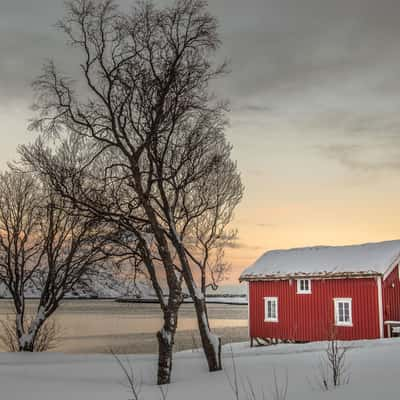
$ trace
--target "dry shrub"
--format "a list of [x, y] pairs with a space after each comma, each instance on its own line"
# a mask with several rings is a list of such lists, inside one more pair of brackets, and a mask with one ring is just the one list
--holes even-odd
[[234, 353], [231, 345], [232, 370], [233, 368], [232, 377], [226, 372], [226, 376], [233, 395], [233, 400], [287, 400], [288, 384], [288, 370], [285, 371], [285, 375], [283, 380], [278, 378], [275, 368], [273, 371], [273, 382], [269, 392], [269, 394], [265, 393], [263, 388], [256, 388], [251, 380], [248, 376], [244, 381], [240, 376], [236, 363]]
[[[123, 384], [129, 391], [132, 396], [131, 400], [140, 400], [143, 398], [141, 395], [142, 382], [135, 374], [133, 366], [131, 362], [128, 357], [124, 360], [119, 356], [112, 350], [110, 352], [116, 361], [122, 372], [124, 379]], [[159, 385], [160, 396], [160, 400], [167, 400], [168, 394], [168, 385]]]
[[324, 354], [320, 360], [318, 367], [318, 372], [314, 379], [309, 381], [309, 383], [313, 389], [317, 389], [325, 391], [328, 391], [337, 387], [348, 384], [351, 376], [350, 365], [346, 357], [349, 348], [340, 343], [336, 338], [336, 334], [332, 334], [330, 339], [327, 343], [327, 347]]
[[[34, 344], [34, 352], [44, 352], [55, 348], [61, 336], [61, 330], [55, 318], [51, 318], [44, 323], [37, 334]], [[19, 344], [17, 334], [15, 318], [9, 315], [7, 315], [5, 319], [0, 320], [0, 347], [9, 352], [19, 352]], [[34, 317], [29, 317], [26, 321], [26, 326], [30, 325]]]
[[346, 360], [346, 355], [348, 348], [340, 345], [338, 341], [333, 337], [328, 343], [325, 353], [325, 357], [321, 360], [320, 367], [320, 386], [326, 391], [337, 386], [348, 384], [350, 380], [350, 375], [349, 366]]

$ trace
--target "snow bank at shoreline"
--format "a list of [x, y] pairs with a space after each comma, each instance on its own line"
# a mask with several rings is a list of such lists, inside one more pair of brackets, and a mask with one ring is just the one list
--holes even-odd
[[[168, 390], [168, 399], [177, 400], [186, 400], [189, 395], [191, 400], [215, 399], [222, 400], [234, 399], [226, 376], [232, 376], [232, 348], [239, 377], [244, 380], [250, 379], [256, 391], [263, 391], [268, 395], [272, 389], [273, 371], [276, 371], [278, 381], [283, 382], [286, 372], [288, 376], [288, 393], [287, 400], [346, 399], [375, 400], [379, 398], [398, 398], [398, 377], [400, 373], [400, 339], [346, 342], [345, 345], [350, 347], [347, 356], [350, 367], [350, 383], [329, 392], [322, 392], [313, 383], [318, 375], [318, 366], [326, 346], [324, 342], [305, 344], [283, 344], [274, 346], [249, 348], [248, 342], [223, 346], [225, 371], [209, 374], [202, 354], [199, 350], [180, 352], [175, 355], [173, 381]], [[131, 397], [123, 383], [121, 372], [111, 355], [67, 355], [56, 353], [28, 354], [18, 354], [2, 353], [0, 357], [0, 376], [1, 398], [12, 400], [28, 398], [34, 400], [66, 399], [103, 400], [126, 400]], [[149, 355], [134, 355], [129, 357], [121, 356], [122, 361], [129, 360], [142, 384], [141, 399], [146, 400], [160, 400], [159, 390], [154, 384], [156, 369], [156, 357]]]

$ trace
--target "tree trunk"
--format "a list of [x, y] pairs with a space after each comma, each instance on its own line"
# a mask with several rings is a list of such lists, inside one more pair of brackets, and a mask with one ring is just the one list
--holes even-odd
[[18, 334], [18, 338], [19, 352], [34, 352], [34, 347], [35, 339], [37, 335], [37, 332], [32, 332], [34, 331], [29, 330], [29, 333]]
[[46, 319], [40, 308], [36, 316], [31, 322], [29, 327], [26, 332], [24, 329], [23, 317], [21, 315], [17, 315], [17, 332], [19, 351], [22, 352], [35, 352], [35, 341], [38, 334], [42, 326]]
[[[207, 361], [210, 373], [211, 372], [222, 370], [221, 351], [221, 338], [211, 332], [207, 312], [206, 298], [200, 289], [196, 286], [190, 266], [185, 253], [185, 249], [179, 239], [175, 236], [173, 236], [173, 242], [181, 262], [183, 276], [190, 295], [194, 302], [202, 345]], [[176, 229], [171, 231], [176, 232]]]
[[[157, 333], [157, 337], [159, 346], [158, 375], [158, 385], [170, 384], [172, 365], [172, 361], [174, 340], [177, 326], [179, 308], [183, 300], [181, 284], [181, 280], [177, 276], [174, 262], [168, 247], [168, 243], [164, 233], [160, 226], [155, 213], [150, 205], [147, 197], [140, 191], [141, 199], [153, 230], [154, 235], [157, 242], [157, 248], [165, 270], [169, 293], [168, 303], [165, 305], [162, 299], [162, 292], [159, 287], [156, 275], [152, 278], [153, 282], [153, 286], [159, 298], [163, 313], [164, 321], [163, 328]], [[138, 187], [141, 187], [141, 174], [136, 170], [135, 177]], [[151, 266], [149, 272], [153, 271]]]
[[181, 264], [183, 277], [190, 295], [194, 303], [202, 345], [207, 361], [210, 373], [211, 372], [222, 370], [221, 349], [221, 339], [212, 333], [209, 324], [205, 297], [201, 290], [197, 287], [193, 277], [192, 271], [186, 255], [184, 247], [180, 240], [177, 236], [175, 228], [172, 228], [172, 241], [175, 248]]
[[22, 312], [17, 312], [16, 317], [16, 323], [15, 327], [16, 331], [16, 336], [18, 343], [18, 351], [21, 352], [33, 352], [33, 342], [30, 337], [26, 334], [25, 335], [24, 318]]
[[170, 384], [171, 380], [172, 363], [173, 353], [173, 349], [174, 341], [177, 325], [178, 313], [178, 309], [174, 310], [168, 310], [164, 312], [164, 323], [162, 328], [157, 334], [158, 343], [159, 347], [158, 362], [158, 370], [157, 381], [158, 385]]
[[22, 343], [20, 339], [19, 344], [19, 352], [33, 352], [34, 350], [34, 341], [32, 340], [23, 340]]
[[222, 370], [221, 351], [221, 338], [211, 332], [208, 319], [206, 306], [205, 299], [200, 299], [195, 296], [193, 299], [197, 316], [199, 330], [203, 348], [207, 361], [210, 373], [211, 372]]

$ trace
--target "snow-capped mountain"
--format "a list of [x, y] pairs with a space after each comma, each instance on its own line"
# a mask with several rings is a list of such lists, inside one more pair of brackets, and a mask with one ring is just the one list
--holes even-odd
[[[131, 297], [135, 297], [144, 298], [153, 297], [153, 292], [149, 284], [144, 281], [137, 281], [135, 284], [132, 279], [126, 278], [123, 277], [108, 271], [103, 271], [77, 285], [71, 292], [66, 295], [66, 298], [108, 298]], [[25, 293], [28, 298], [38, 298], [40, 292], [33, 282], [27, 282]], [[10, 296], [6, 287], [2, 284], [0, 284], [0, 298], [9, 298]]]

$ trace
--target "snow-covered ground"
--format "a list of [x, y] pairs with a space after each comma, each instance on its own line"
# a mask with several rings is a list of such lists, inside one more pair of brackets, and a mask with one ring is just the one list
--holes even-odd
[[[351, 342], [346, 343], [351, 347], [346, 356], [349, 363], [350, 383], [329, 392], [322, 392], [315, 382], [319, 372], [319, 365], [327, 343], [316, 343], [300, 345], [286, 344], [268, 347], [250, 349], [247, 343], [232, 345], [237, 370], [241, 381], [251, 380], [256, 393], [265, 392], [267, 400], [274, 398], [269, 395], [273, 388], [273, 371], [275, 371], [279, 384], [284, 382], [286, 373], [288, 377], [288, 390], [287, 399], [304, 400], [322, 399], [326, 400], [349, 399], [372, 400], [398, 398], [400, 370], [400, 339]], [[123, 382], [121, 372], [112, 356], [106, 355], [98, 355], [26, 354], [10, 354], [2, 353], [0, 357], [0, 398], [8, 400], [20, 399], [43, 400], [55, 399], [64, 400], [127, 400], [132, 398]], [[226, 376], [233, 376], [231, 351], [230, 346], [225, 346], [224, 351], [225, 371], [209, 374], [200, 351], [188, 351], [175, 354], [173, 382], [168, 389], [168, 399], [175, 400], [234, 399]], [[159, 400], [161, 395], [154, 383], [156, 368], [156, 360], [154, 356], [129, 356], [129, 360], [142, 383], [140, 399]], [[128, 359], [122, 355], [122, 360]]]

